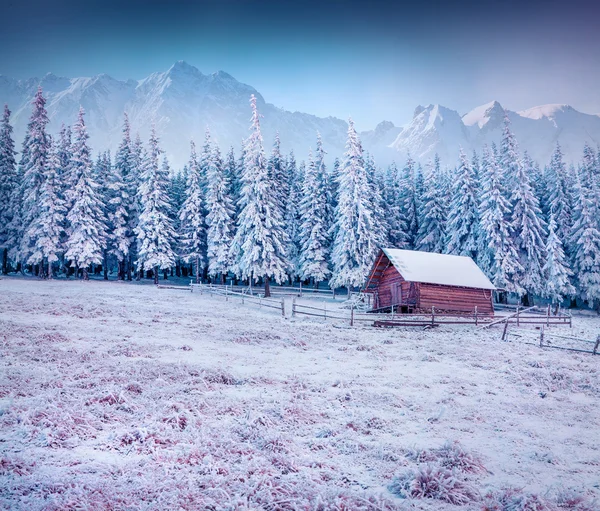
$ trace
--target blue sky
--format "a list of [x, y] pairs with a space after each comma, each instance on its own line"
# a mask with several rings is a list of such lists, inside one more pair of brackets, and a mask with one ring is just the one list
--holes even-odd
[[361, 129], [367, 129], [384, 119], [399, 123], [407, 122], [418, 104], [439, 103], [463, 113], [478, 105], [496, 99], [513, 111], [545, 103], [568, 103], [587, 113], [600, 113], [600, 35], [596, 25], [600, 15], [599, 2], [542, 0], [522, 1], [507, 0], [394, 2], [341, 0], [292, 2], [281, 1], [219, 0], [210, 1], [104, 0], [69, 1], [5, 0], [0, 7], [0, 18], [4, 20], [0, 36], [0, 74], [21, 78], [42, 75], [50, 71], [63, 76], [89, 76], [103, 72], [120, 79], [140, 79], [155, 71], [167, 70], [176, 60], [184, 60], [206, 73], [223, 70], [260, 91], [266, 100], [286, 109], [346, 118], [351, 114]]

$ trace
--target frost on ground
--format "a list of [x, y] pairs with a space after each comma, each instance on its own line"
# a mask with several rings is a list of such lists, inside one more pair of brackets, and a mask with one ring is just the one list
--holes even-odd
[[[599, 385], [600, 357], [500, 341], [501, 330], [477, 331], [469, 326], [446, 326], [432, 331], [355, 328], [302, 318], [282, 319], [275, 311], [261, 310], [215, 297], [147, 286], [97, 282], [48, 282], [5, 278], [0, 281], [0, 506], [15, 510], [110, 509], [390, 509], [527, 511], [600, 510]], [[600, 319], [576, 317], [572, 334], [592, 338], [599, 332]]]

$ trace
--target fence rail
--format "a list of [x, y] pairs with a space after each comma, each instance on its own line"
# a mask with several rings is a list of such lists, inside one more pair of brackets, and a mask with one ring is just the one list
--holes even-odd
[[[330, 289], [318, 289], [311, 287], [303, 286], [301, 282], [299, 286], [290, 286], [270, 285], [270, 291], [272, 295], [285, 295], [301, 297], [305, 294], [312, 295], [319, 295], [334, 298], [347, 298], [346, 294], [340, 293]], [[222, 289], [227, 289], [231, 291], [235, 291], [244, 292], [251, 295], [264, 293], [264, 286], [225, 284], [209, 284], [197, 283], [192, 279], [189, 287], [198, 286], [207, 286], [211, 288]]]
[[248, 303], [262, 307], [279, 310], [285, 318], [285, 304], [284, 299], [278, 300], [270, 298], [265, 298], [261, 296], [252, 294], [245, 292], [239, 292], [231, 290], [228, 286], [215, 286], [207, 284], [199, 284], [193, 283], [189, 285], [193, 293], [194, 292], [199, 291], [201, 294], [206, 293], [225, 297], [225, 301], [236, 299], [240, 299], [242, 304]]
[[[533, 332], [527, 332], [519, 331], [519, 333], [509, 331], [505, 327], [502, 337], [502, 341], [509, 341], [511, 337], [523, 340], [524, 344], [539, 346], [541, 348], [549, 348], [586, 353], [594, 355], [600, 354], [600, 335], [594, 340], [586, 339], [570, 336], [566, 336], [550, 333], [542, 327], [538, 335]], [[588, 344], [590, 349], [584, 349], [582, 345]], [[559, 342], [552, 342], [553, 339], [559, 339]]]

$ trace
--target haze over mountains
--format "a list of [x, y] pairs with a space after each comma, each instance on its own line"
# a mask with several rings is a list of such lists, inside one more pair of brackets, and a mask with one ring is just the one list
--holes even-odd
[[[120, 140], [124, 111], [129, 114], [133, 131], [139, 131], [143, 139], [147, 139], [151, 123], [155, 121], [163, 148], [174, 167], [181, 167], [188, 159], [190, 138], [201, 144], [207, 127], [224, 152], [232, 145], [238, 152], [243, 138], [247, 136], [250, 116], [249, 97], [255, 93], [262, 120], [265, 149], [269, 151], [276, 132], [280, 133], [283, 151], [294, 150], [298, 160], [306, 159], [310, 147], [314, 147], [317, 130], [321, 133], [330, 158], [343, 155], [346, 138], [347, 121], [332, 117], [322, 118], [299, 112], [290, 112], [267, 103], [259, 92], [222, 71], [207, 75], [181, 60], [167, 71], [154, 73], [142, 80], [119, 81], [103, 74], [90, 78], [64, 78], [49, 74], [40, 79], [17, 80], [0, 75], [0, 103], [7, 103], [13, 112], [17, 147], [21, 143], [31, 110], [30, 104], [38, 84], [42, 86], [46, 97], [52, 132], [58, 132], [62, 123], [73, 124], [80, 105], [87, 111], [86, 118], [94, 151], [116, 148]], [[402, 164], [408, 152], [417, 160], [426, 163], [437, 151], [444, 165], [455, 165], [460, 146], [466, 151], [480, 150], [485, 143], [499, 142], [505, 109], [496, 101], [476, 108], [464, 115], [440, 105], [417, 106], [412, 120], [401, 128], [385, 120], [372, 130], [361, 133], [364, 147], [372, 153], [381, 166], [394, 160]], [[585, 141], [594, 146], [600, 144], [600, 116], [582, 113], [567, 105], [543, 105], [519, 112], [507, 111], [521, 148], [543, 165], [548, 162], [556, 141], [560, 141], [567, 161], [579, 161]]]

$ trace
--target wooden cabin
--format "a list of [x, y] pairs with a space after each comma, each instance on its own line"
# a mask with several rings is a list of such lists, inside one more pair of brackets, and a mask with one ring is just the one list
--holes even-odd
[[476, 306], [478, 314], [493, 316], [494, 312], [492, 295], [495, 287], [470, 257], [406, 250], [384, 248], [380, 252], [367, 279], [364, 291], [373, 295], [373, 311], [388, 311], [393, 309], [398, 312], [430, 312], [433, 306], [438, 311], [473, 313]]

